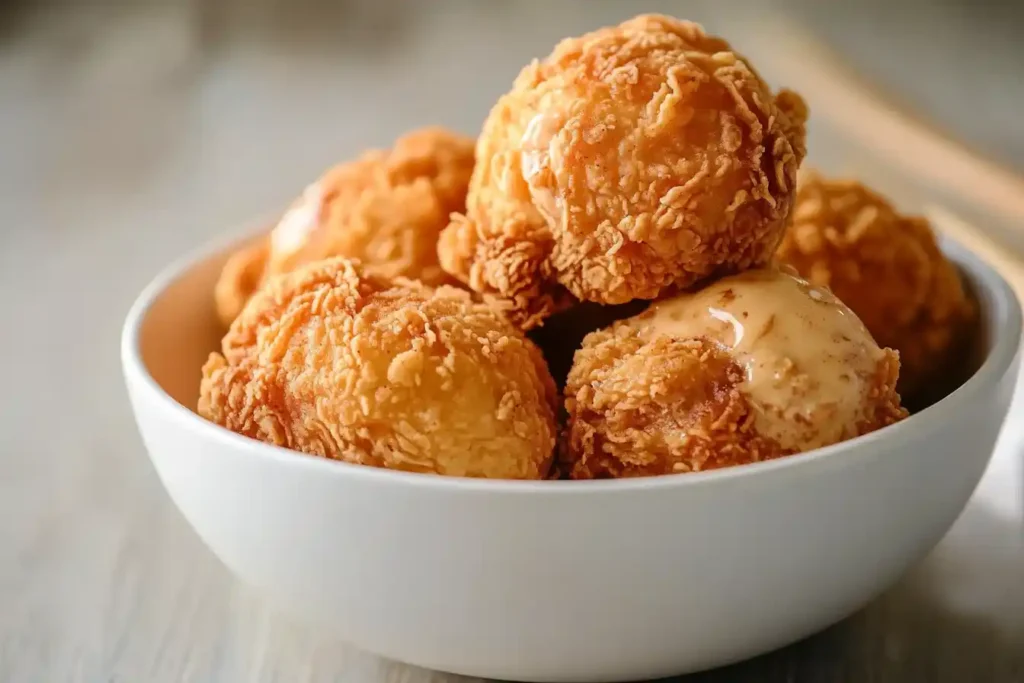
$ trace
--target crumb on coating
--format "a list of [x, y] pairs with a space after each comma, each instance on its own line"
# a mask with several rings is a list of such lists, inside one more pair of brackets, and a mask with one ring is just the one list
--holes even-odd
[[743, 57], [695, 24], [657, 15], [643, 15], [622, 24], [560, 42], [546, 59], [527, 65], [488, 116], [478, 143], [465, 214], [455, 216], [438, 243], [442, 267], [476, 290], [505, 299], [515, 321], [526, 330], [559, 309], [566, 291], [576, 298], [609, 305], [654, 298], [676, 287], [687, 287], [704, 278], [765, 263], [774, 252], [791, 208], [797, 169], [804, 155], [806, 105], [797, 94], [785, 90], [775, 95]]
[[344, 256], [359, 259], [368, 272], [389, 277], [410, 277], [431, 285], [451, 282], [437, 262], [437, 238], [452, 213], [463, 209], [474, 160], [474, 139], [433, 127], [417, 130], [398, 139], [390, 150], [370, 150], [355, 160], [332, 167], [296, 201], [273, 235], [268, 275], [286, 272], [302, 264], [334, 256]]
[[[264, 245], [265, 266], [255, 282], [250, 278], [241, 284], [233, 271], [225, 270], [217, 289], [234, 292], [230, 298], [243, 303], [267, 278], [317, 260], [339, 255], [361, 260], [366, 271], [388, 277], [410, 277], [432, 285], [455, 283], [438, 264], [437, 238], [454, 212], [464, 211], [468, 182], [473, 169], [475, 140], [439, 127], [425, 127], [399, 137], [389, 150], [369, 150], [353, 160], [331, 167], [293, 202]], [[241, 307], [223, 307], [222, 321], [228, 326]]]
[[[703, 337], [679, 338], [634, 324], [645, 313], [589, 335], [577, 353], [567, 381], [565, 405], [567, 422], [560, 447], [558, 469], [569, 478], [579, 479], [651, 476], [695, 472], [763, 461], [801, 452], [807, 448], [785, 447], [758, 427], [758, 418], [767, 408], [755, 404], [745, 387], [746, 370], [733, 353], [719, 343]], [[860, 421], [841, 435], [840, 441], [879, 429], [907, 417], [894, 388], [899, 372], [899, 358], [891, 349], [884, 349], [861, 398], [867, 405]]]
[[598, 333], [579, 354], [569, 378], [566, 407], [570, 420], [567, 432], [567, 451], [572, 454], [570, 476], [577, 479], [659, 475], [699, 471], [775, 458], [787, 454], [778, 444], [753, 429], [753, 413], [745, 396], [738, 390], [744, 370], [716, 345], [703, 339], [674, 340], [664, 336], [648, 343], [624, 333], [623, 327], [618, 334]]
[[547, 476], [556, 437], [557, 392], [539, 350], [491, 306], [473, 301], [469, 293], [446, 285], [435, 289], [409, 279], [392, 280], [369, 274], [355, 261], [335, 257], [269, 280], [252, 298], [223, 341], [223, 353], [213, 353], [204, 367], [198, 411], [203, 417], [245, 436], [313, 455], [377, 467], [455, 476], [535, 479]]
[[958, 346], [975, 315], [975, 308], [954, 265], [944, 256], [925, 217], [900, 215], [886, 199], [857, 181], [827, 178], [810, 171], [801, 175], [792, 223], [778, 250], [778, 258], [812, 282], [827, 287], [860, 318], [879, 344], [896, 349], [900, 356], [900, 391], [911, 396], [930, 383], [931, 378], [944, 372], [945, 364]]

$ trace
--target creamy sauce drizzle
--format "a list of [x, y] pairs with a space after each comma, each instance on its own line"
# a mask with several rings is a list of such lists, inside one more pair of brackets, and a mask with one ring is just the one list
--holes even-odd
[[808, 450], [849, 437], [865, 417], [864, 402], [882, 352], [858, 318], [826, 289], [819, 289], [793, 274], [765, 268], [722, 279], [699, 291], [654, 304], [647, 312], [634, 320], [649, 333], [662, 333], [678, 338], [706, 337], [727, 349], [745, 370], [746, 380], [741, 388], [756, 409], [758, 430], [774, 438], [785, 448]]

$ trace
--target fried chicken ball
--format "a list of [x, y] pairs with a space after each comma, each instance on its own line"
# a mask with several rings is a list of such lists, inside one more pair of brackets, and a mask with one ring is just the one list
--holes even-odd
[[263, 280], [270, 249], [269, 240], [261, 239], [254, 243], [241, 248], [230, 256], [223, 267], [214, 288], [214, 302], [218, 317], [226, 328], [244, 307], [250, 297], [259, 287]]
[[563, 468], [573, 478], [582, 479], [686, 473], [761, 461], [833, 444], [896, 422], [907, 415], [895, 390], [899, 369], [898, 355], [890, 349], [880, 349], [857, 317], [827, 290], [816, 288], [790, 272], [766, 268], [726, 277], [698, 291], [654, 303], [646, 312], [589, 335], [576, 355], [566, 388], [567, 427]]
[[826, 178], [810, 171], [800, 178], [792, 224], [778, 250], [778, 259], [792, 266], [814, 284], [827, 287], [859, 316], [879, 344], [899, 350], [901, 367], [899, 388], [904, 397], [916, 395], [942, 373], [969, 329], [975, 310], [955, 267], [945, 257], [926, 218], [900, 215], [883, 197], [856, 181]]
[[806, 105], [799, 96], [786, 90], [774, 95], [755, 70], [722, 39], [707, 35], [699, 25], [662, 16], [642, 15], [619, 25], [560, 42], [546, 59], [527, 65], [488, 116], [479, 139], [465, 214], [455, 216], [438, 243], [442, 267], [472, 288], [497, 300], [520, 327], [528, 330], [575, 299], [610, 305], [655, 297], [714, 275], [741, 270], [767, 262], [774, 252], [790, 213], [798, 167], [805, 154]]
[[549, 469], [556, 438], [556, 390], [538, 349], [492, 307], [473, 301], [468, 291], [446, 286], [433, 288], [414, 280], [384, 278], [349, 260], [334, 257], [273, 278], [252, 297], [223, 340], [223, 353], [213, 353], [204, 367], [198, 411], [205, 418], [245, 436], [312, 455], [390, 469], [457, 476], [520, 479], [544, 479]]
[[455, 282], [440, 269], [437, 254], [437, 236], [447, 224], [452, 213], [464, 210], [466, 193], [474, 162], [474, 139], [436, 127], [426, 127], [401, 136], [390, 150], [371, 150], [350, 161], [331, 168], [291, 205], [269, 236], [261, 261], [252, 259], [243, 271], [229, 261], [218, 284], [217, 312], [226, 326], [237, 316], [245, 302], [268, 277], [292, 270], [301, 265], [333, 256], [344, 256], [361, 260], [367, 271], [389, 277], [410, 277], [432, 285]]

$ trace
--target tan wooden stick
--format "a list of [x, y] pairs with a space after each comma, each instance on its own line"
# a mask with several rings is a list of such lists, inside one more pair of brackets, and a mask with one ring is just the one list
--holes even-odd
[[812, 117], [821, 116], [837, 127], [841, 134], [907, 175], [925, 182], [939, 191], [979, 205], [1007, 223], [1024, 229], [1024, 178], [1015, 172], [979, 155], [932, 128], [926, 123], [894, 106], [846, 67], [829, 48], [790, 21], [779, 20], [770, 28], [777, 36], [776, 47], [768, 57], [774, 64], [776, 72], [786, 74], [787, 83], [797, 88], [810, 98]]
[[1020, 296], [1024, 297], [1024, 263], [1010, 251], [997, 243], [976, 227], [961, 218], [945, 207], [935, 204], [930, 204], [924, 207], [924, 212], [936, 230], [951, 237], [996, 268], [1017, 292]]

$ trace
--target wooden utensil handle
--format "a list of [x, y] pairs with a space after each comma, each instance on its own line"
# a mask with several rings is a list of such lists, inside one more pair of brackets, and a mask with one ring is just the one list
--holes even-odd
[[1024, 262], [1010, 251], [1002, 247], [977, 227], [962, 219], [950, 210], [937, 204], [926, 205], [924, 212], [936, 230], [951, 237], [989, 263], [1003, 275], [1020, 296], [1024, 297]]
[[[770, 28], [775, 47], [768, 57], [775, 72], [786, 74], [787, 84], [796, 88], [808, 98], [813, 118], [820, 117], [854, 145], [865, 150], [901, 176], [929, 189], [928, 194], [948, 198], [951, 204], [976, 207], [1005, 227], [1004, 234], [1024, 232], [1024, 177], [1013, 171], [977, 154], [891, 102], [851, 71], [830, 49], [793, 21], [777, 17]], [[948, 207], [925, 201], [924, 211], [938, 231], [949, 235], [996, 267], [1020, 294], [1024, 296], [1024, 260], [1000, 244], [982, 229], [961, 217]]]

